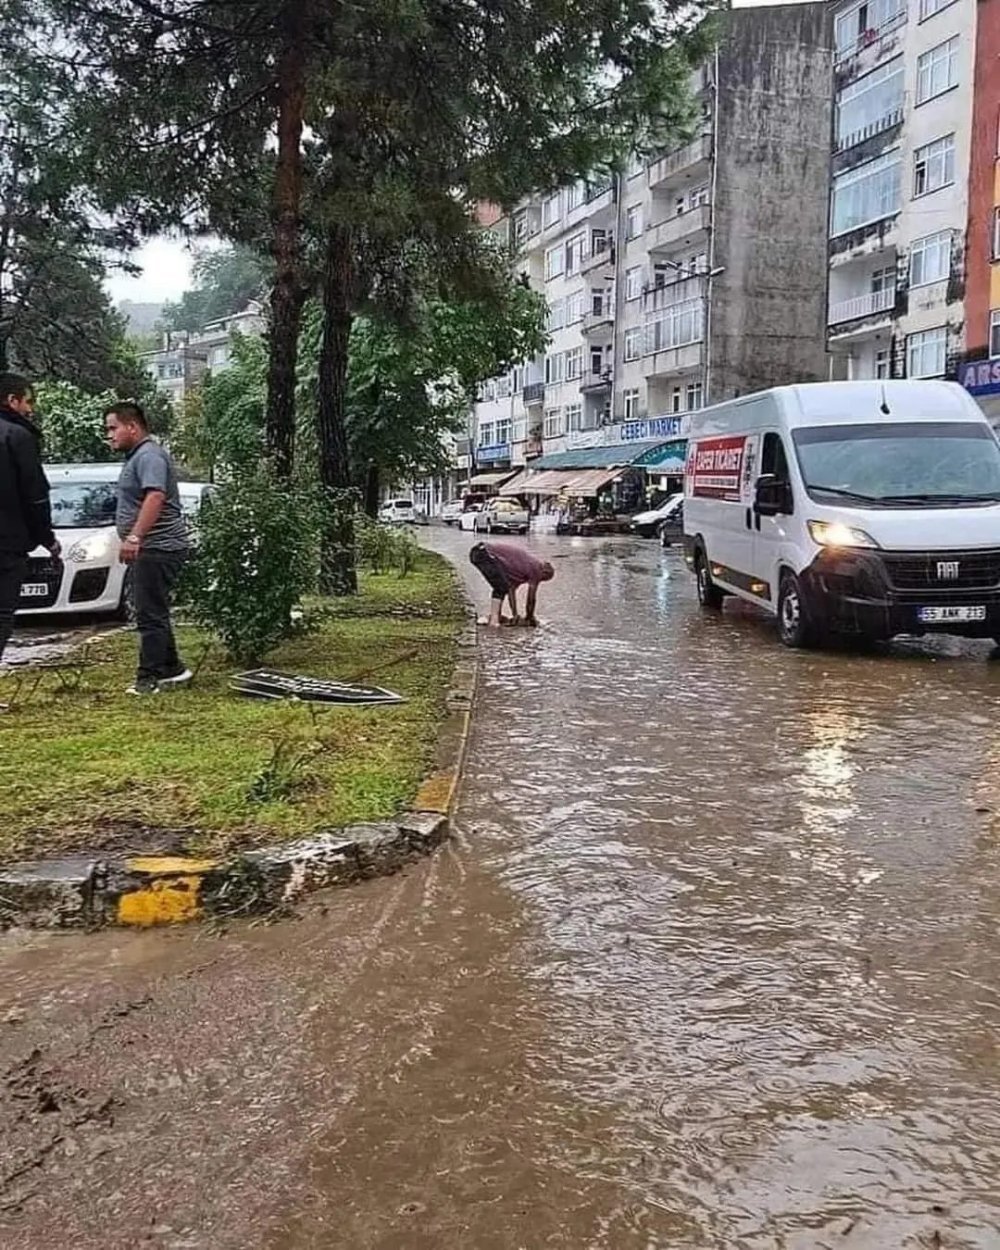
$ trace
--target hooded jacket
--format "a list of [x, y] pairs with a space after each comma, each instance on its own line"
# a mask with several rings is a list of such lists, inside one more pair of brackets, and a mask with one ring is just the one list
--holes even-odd
[[56, 542], [52, 526], [49, 486], [42, 467], [40, 433], [31, 421], [7, 408], [0, 407], [0, 553], [25, 555], [39, 546], [51, 547]]

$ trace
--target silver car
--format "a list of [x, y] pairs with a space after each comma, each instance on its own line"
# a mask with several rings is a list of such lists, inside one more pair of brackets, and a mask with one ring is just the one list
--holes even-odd
[[526, 534], [529, 528], [530, 516], [526, 508], [516, 499], [500, 498], [489, 500], [475, 518], [474, 527], [475, 532], [483, 532], [490, 534], [500, 532]]

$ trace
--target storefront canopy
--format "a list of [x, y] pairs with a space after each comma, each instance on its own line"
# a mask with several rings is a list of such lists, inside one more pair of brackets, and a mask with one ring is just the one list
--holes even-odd
[[644, 453], [634, 464], [653, 473], [664, 475], [682, 475], [685, 470], [687, 440], [677, 440], [657, 447]]
[[497, 487], [511, 477], [512, 470], [497, 472], [486, 472], [473, 476], [468, 483], [472, 487]]
[[562, 469], [537, 471], [527, 470], [519, 474], [502, 488], [501, 494], [505, 496], [524, 495], [554, 496], [564, 493], [570, 497], [593, 497], [620, 476], [625, 468], [605, 468], [603, 469], [575, 470]]

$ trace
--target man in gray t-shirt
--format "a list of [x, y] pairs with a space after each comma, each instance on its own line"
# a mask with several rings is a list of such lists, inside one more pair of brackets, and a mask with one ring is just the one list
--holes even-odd
[[178, 657], [170, 616], [170, 593], [181, 572], [189, 547], [187, 529], [180, 504], [176, 471], [169, 453], [151, 438], [143, 410], [134, 403], [117, 403], [105, 413], [107, 435], [113, 449], [126, 452], [117, 490], [116, 528], [121, 541], [120, 560], [128, 565], [140, 645], [137, 678], [129, 694], [154, 694], [166, 687], [187, 683], [192, 676]]

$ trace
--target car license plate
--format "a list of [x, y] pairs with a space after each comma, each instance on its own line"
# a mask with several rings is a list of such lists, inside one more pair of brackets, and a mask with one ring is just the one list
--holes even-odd
[[978, 622], [986, 620], [986, 608], [983, 604], [974, 606], [934, 606], [921, 608], [918, 612], [919, 620], [923, 623], [955, 623]]
[[25, 598], [46, 597], [49, 592], [49, 586], [45, 583], [28, 583], [22, 585], [20, 591], [20, 597]]

